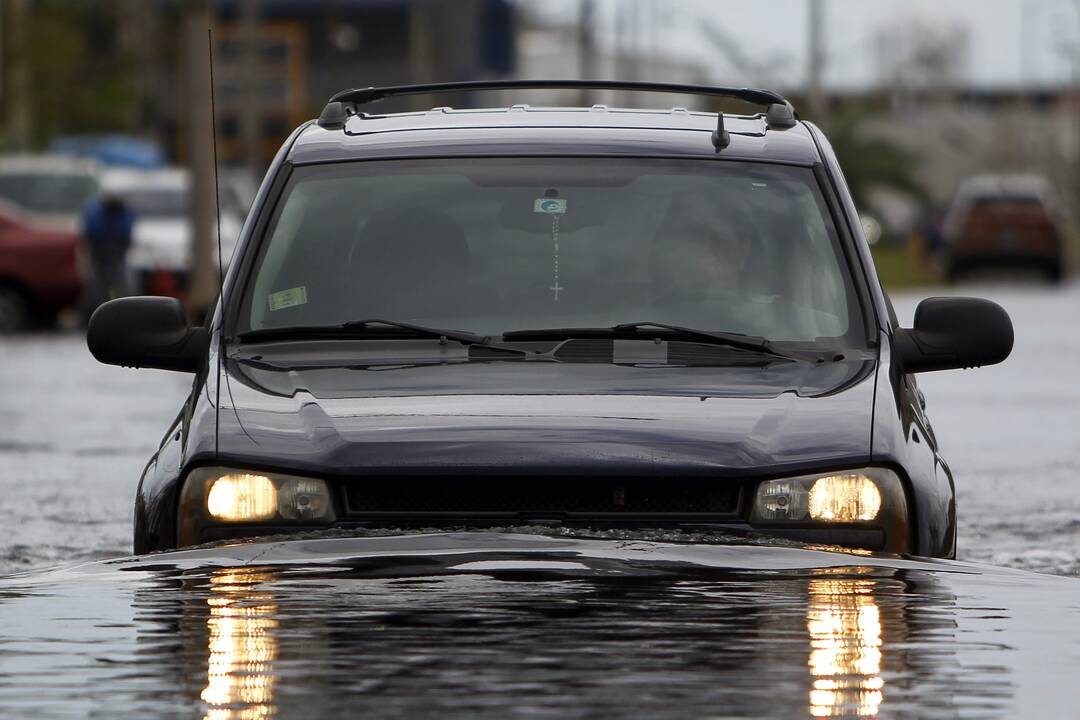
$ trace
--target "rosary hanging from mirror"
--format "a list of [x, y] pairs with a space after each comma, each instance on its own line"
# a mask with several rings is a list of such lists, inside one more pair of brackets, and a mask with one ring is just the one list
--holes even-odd
[[553, 285], [547, 289], [553, 292], [553, 299], [558, 302], [560, 292], [565, 289], [559, 284], [559, 271], [560, 249], [559, 224], [560, 216], [566, 214], [567, 201], [558, 197], [558, 189], [550, 188], [545, 191], [545, 197], [536, 199], [534, 203], [534, 212], [549, 214], [551, 218], [551, 235], [553, 255]]

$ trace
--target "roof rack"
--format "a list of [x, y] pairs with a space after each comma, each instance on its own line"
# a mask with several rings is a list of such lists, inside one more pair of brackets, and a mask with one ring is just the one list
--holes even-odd
[[[349, 116], [359, 111], [359, 106], [391, 97], [422, 94], [462, 92], [484, 90], [548, 89], [603, 89], [729, 97], [766, 107], [765, 120], [769, 129], [784, 129], [795, 127], [796, 115], [793, 106], [781, 94], [765, 89], [723, 87], [704, 85], [634, 81], [576, 80], [515, 80], [471, 81], [359, 88], [341, 91], [332, 96], [319, 117], [318, 124], [325, 129], [342, 129]], [[723, 114], [719, 113], [717, 131], [712, 134], [717, 151], [728, 144], [728, 136], [723, 127]]]

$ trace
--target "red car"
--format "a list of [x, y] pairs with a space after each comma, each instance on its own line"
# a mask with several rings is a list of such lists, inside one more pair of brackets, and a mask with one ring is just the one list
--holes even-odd
[[76, 303], [82, 288], [79, 261], [80, 237], [74, 230], [58, 229], [35, 223], [23, 212], [14, 206], [0, 201], [0, 333], [20, 331], [29, 327], [35, 322], [51, 323], [59, 311]]
[[970, 271], [996, 267], [1013, 268], [1019, 267], [1039, 270], [1051, 282], [1061, 282], [1065, 272], [1065, 237], [1067, 233], [1050, 183], [1040, 176], [1020, 174], [977, 175], [966, 179], [960, 186], [944, 221], [943, 232], [947, 253], [946, 275], [953, 282]]

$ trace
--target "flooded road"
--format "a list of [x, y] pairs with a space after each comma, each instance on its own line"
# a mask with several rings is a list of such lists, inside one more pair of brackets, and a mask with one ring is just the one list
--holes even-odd
[[319, 716], [438, 717], [943, 717], [1066, 716], [1075, 709], [1071, 686], [1080, 664], [1080, 585], [1069, 579], [953, 562], [904, 560], [786, 548], [621, 542], [470, 532], [378, 538], [288, 541], [173, 553], [0, 579], [0, 705], [12, 715], [41, 718], [70, 716], [247, 718]]
[[964, 285], [947, 293], [930, 291], [893, 298], [901, 323], [909, 327], [919, 299], [935, 294], [962, 294], [994, 299], [1011, 314], [1016, 337], [1012, 356], [1001, 365], [966, 371], [931, 372], [917, 376], [927, 400], [926, 408], [946, 458], [954, 472], [957, 492], [958, 558], [1073, 576], [1080, 575], [1080, 334], [1080, 284], [1074, 282], [1062, 289], [1038, 285]]
[[0, 515], [9, 529], [0, 540], [0, 574], [16, 570], [128, 554], [131, 549], [134, 494], [140, 473], [176, 414], [191, 383], [191, 376], [160, 371], [136, 371], [101, 365], [91, 358], [81, 334], [0, 337]]

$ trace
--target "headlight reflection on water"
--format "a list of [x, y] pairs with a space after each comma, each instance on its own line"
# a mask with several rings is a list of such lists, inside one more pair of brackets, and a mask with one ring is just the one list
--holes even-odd
[[271, 717], [277, 711], [273, 701], [274, 681], [273, 662], [278, 656], [278, 642], [275, 636], [277, 605], [271, 602], [272, 595], [258, 592], [258, 584], [274, 579], [274, 574], [263, 571], [230, 570], [217, 572], [210, 579], [212, 595], [206, 601], [210, 605], [207, 683], [200, 696], [209, 707], [203, 720], [258, 720]]
[[882, 628], [880, 610], [873, 596], [875, 581], [871, 579], [816, 577], [809, 581], [808, 591], [807, 628], [810, 638], [810, 651], [808, 662], [811, 678], [809, 697], [809, 714], [814, 717], [853, 716], [876, 716], [883, 699], [884, 680], [881, 676], [882, 658]]

